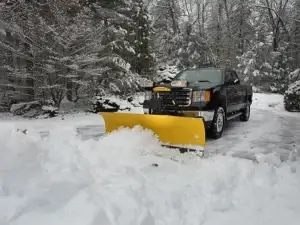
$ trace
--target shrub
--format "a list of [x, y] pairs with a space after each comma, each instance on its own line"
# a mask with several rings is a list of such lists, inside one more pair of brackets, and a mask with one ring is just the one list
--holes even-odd
[[288, 90], [285, 92], [284, 99], [284, 106], [287, 111], [294, 112], [300, 112], [300, 80], [299, 80], [289, 85], [289, 86]]

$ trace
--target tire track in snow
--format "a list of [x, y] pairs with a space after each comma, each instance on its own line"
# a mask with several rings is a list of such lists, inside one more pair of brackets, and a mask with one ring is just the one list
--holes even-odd
[[291, 152], [296, 150], [297, 146], [300, 146], [300, 122], [296, 116], [282, 116], [269, 110], [252, 109], [250, 120], [247, 122], [242, 122], [237, 119], [229, 122], [228, 127], [224, 130], [224, 134], [222, 138], [218, 140], [208, 140], [206, 150], [208, 153], [213, 155], [218, 154], [230, 155], [255, 161], [259, 155], [274, 155], [282, 161], [287, 161]]

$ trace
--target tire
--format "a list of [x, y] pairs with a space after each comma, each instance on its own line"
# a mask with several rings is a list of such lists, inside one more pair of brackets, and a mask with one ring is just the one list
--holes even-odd
[[249, 120], [251, 113], [251, 109], [250, 104], [248, 101], [246, 108], [242, 109], [242, 115], [240, 116], [240, 120], [246, 122]]
[[223, 107], [219, 106], [215, 111], [214, 117], [212, 122], [210, 130], [210, 134], [213, 139], [217, 139], [221, 138], [224, 130], [224, 128], [226, 121], [225, 111]]

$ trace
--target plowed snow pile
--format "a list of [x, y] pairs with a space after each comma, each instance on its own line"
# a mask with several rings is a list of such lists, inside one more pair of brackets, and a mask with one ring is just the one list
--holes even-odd
[[73, 129], [63, 129], [51, 130], [47, 138], [43, 138], [33, 130], [28, 130], [27, 134], [17, 132], [15, 128], [7, 124], [0, 127], [0, 225], [111, 225], [115, 224], [126, 225], [178, 224], [231, 225], [298, 225], [300, 220], [300, 165], [298, 161], [276, 164], [259, 162], [227, 156], [214, 156], [202, 159], [189, 155], [170, 154], [177, 155], [175, 160], [161, 152], [165, 152], [156, 139], [146, 132], [122, 130], [96, 141], [92, 140], [82, 141]]

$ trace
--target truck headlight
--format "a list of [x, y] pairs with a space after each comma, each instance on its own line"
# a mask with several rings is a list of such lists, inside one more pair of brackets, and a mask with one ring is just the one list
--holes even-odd
[[192, 102], [209, 102], [210, 100], [210, 92], [208, 91], [193, 91], [192, 100]]
[[147, 80], [144, 80], [140, 81], [140, 86], [144, 88], [153, 87], [154, 82], [152, 81]]
[[144, 94], [145, 100], [151, 100], [152, 98], [152, 91], [145, 91]]

